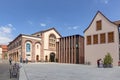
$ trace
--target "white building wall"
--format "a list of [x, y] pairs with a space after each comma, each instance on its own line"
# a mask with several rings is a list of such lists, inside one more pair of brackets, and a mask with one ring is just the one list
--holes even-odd
[[40, 58], [41, 50], [40, 52], [41, 48], [41, 47], [40, 43], [36, 43], [35, 46], [35, 61], [37, 57], [37, 54], [39, 56], [39, 60], [41, 60]]
[[[101, 58], [102, 60], [108, 52], [109, 53], [110, 53], [113, 59], [113, 65], [118, 65], [119, 55], [118, 56], [119, 52], [119, 43], [118, 30], [117, 26], [113, 24], [107, 20], [105, 19], [107, 18], [103, 17], [99, 12], [91, 25], [87, 30], [88, 31], [86, 31], [84, 36], [85, 36], [85, 62], [89, 62], [93, 65], [96, 65], [97, 64], [97, 60]], [[108, 32], [112, 32], [113, 30], [114, 34], [114, 43], [108, 43], [107, 40], [108, 40], [107, 37]], [[100, 38], [99, 40], [100, 36], [100, 33], [106, 33], [106, 43], [104, 44], [100, 44]], [[102, 30], [96, 31], [96, 21], [99, 21], [97, 20], [102, 20]], [[86, 45], [87, 44], [86, 41], [86, 36], [87, 36], [90, 35], [92, 36], [92, 44], [90, 45]], [[98, 44], [93, 44], [93, 36], [94, 34], [98, 34]]]
[[49, 57], [48, 58], [48, 62], [50, 58], [50, 53], [55, 53], [56, 55], [56, 51], [52, 51], [44, 50], [44, 59], [45, 61], [45, 56]]
[[[52, 53], [52, 52], [56, 54], [56, 51], [52, 50], [49, 49], [49, 36], [50, 36], [50, 34], [54, 34], [56, 36], [56, 39], [58, 38], [60, 38], [60, 35], [56, 33], [56, 31], [53, 29], [53, 30], [51, 30], [44, 33], [44, 60], [45, 60], [45, 56], [47, 56], [48, 57], [48, 61], [50, 59], [50, 53]], [[56, 41], [57, 41], [57, 40]], [[56, 48], [56, 47], [55, 47]]]
[[2, 48], [0, 48], [0, 61], [2, 58]]
[[[28, 41], [25, 43], [25, 60], [27, 57], [28, 60], [32, 60], [32, 43]], [[27, 52], [26, 49], [26, 44], [29, 43], [30, 45], [30, 52]], [[31, 55], [29, 56], [26, 55]]]
[[49, 49], [49, 35], [52, 34], [53, 34], [57, 37], [55, 38], [60, 38], [60, 37], [56, 32], [54, 29], [49, 31], [48, 31], [44, 33], [44, 49]]

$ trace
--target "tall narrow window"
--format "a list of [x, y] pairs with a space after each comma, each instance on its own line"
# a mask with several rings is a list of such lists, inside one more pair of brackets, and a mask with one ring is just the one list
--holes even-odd
[[56, 43], [56, 36], [53, 34], [52, 33], [49, 37], [49, 47], [55, 47]]
[[87, 36], [87, 45], [90, 45], [91, 43], [91, 36]]
[[114, 32], [109, 32], [108, 35], [108, 43], [114, 42]]
[[30, 43], [26, 43], [26, 52], [30, 52]]
[[96, 21], [96, 30], [101, 30], [102, 28], [102, 21], [100, 20], [98, 21]]
[[106, 41], [105, 33], [101, 33], [103, 34], [100, 34], [100, 43], [105, 43]]
[[39, 49], [39, 45], [37, 45], [37, 49]]
[[98, 35], [93, 35], [93, 44], [98, 44]]

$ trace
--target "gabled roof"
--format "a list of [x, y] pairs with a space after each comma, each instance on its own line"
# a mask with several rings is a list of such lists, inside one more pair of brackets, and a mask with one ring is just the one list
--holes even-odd
[[21, 34], [19, 34], [15, 39], [10, 42], [9, 42], [8, 46], [20, 37], [25, 36], [37, 38], [41, 38], [36, 36], [31, 35]]
[[[98, 14], [100, 14], [107, 20], [111, 23], [115, 25], [116, 25], [115, 23], [111, 21], [99, 11], [98, 11], [94, 17], [91, 22], [87, 28], [87, 29], [84, 30], [84, 34], [86, 30], [87, 32], [87, 30], [91, 25]], [[119, 25], [117, 25], [117, 26], [118, 26]]]
[[39, 31], [35, 33], [31, 34], [33, 35], [39, 33], [44, 33], [48, 31], [53, 30], [60, 36], [62, 37], [57, 30], [53, 27], [54, 28], [52, 28], [45, 30]]
[[73, 36], [79, 36], [83, 38], [85, 37], [79, 34], [75, 34], [73, 35], [63, 36], [62, 38]]
[[120, 26], [120, 20], [116, 21], [114, 21], [115, 24], [119, 26]]

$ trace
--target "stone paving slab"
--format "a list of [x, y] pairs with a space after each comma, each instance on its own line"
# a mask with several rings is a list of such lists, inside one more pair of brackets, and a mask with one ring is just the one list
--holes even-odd
[[67, 64], [51, 63], [32, 63], [28, 64], [23, 64], [23, 66], [25, 74], [24, 76], [26, 76], [26, 79], [19, 79], [22, 80], [120, 80], [120, 67], [108, 68], [98, 68], [91, 66], [86, 65], [74, 64]]

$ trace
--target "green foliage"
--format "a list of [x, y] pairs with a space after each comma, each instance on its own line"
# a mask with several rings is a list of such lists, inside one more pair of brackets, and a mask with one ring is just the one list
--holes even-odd
[[105, 65], [112, 64], [113, 60], [110, 54], [111, 53], [107, 53], [107, 55], [105, 55], [104, 62]]
[[4, 53], [4, 57], [7, 57], [7, 53]]

